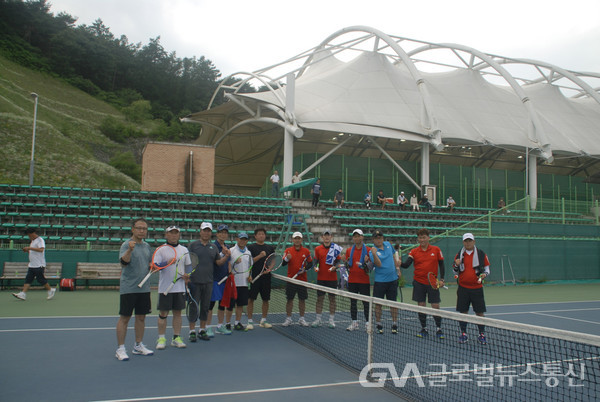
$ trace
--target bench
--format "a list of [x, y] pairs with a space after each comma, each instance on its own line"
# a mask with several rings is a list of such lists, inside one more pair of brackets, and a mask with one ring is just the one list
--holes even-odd
[[[8, 280], [8, 286], [10, 286], [10, 281], [16, 279], [25, 279], [28, 269], [28, 262], [5, 262], [3, 269], [2, 276], [0, 276], [0, 288], [4, 288], [4, 281]], [[45, 277], [49, 280], [54, 279], [59, 280], [62, 272], [62, 263], [58, 262], [47, 263], [44, 273]]]
[[77, 262], [76, 273], [75, 280], [85, 280], [85, 286], [88, 287], [90, 280], [120, 280], [122, 267], [120, 263], [83, 262]]

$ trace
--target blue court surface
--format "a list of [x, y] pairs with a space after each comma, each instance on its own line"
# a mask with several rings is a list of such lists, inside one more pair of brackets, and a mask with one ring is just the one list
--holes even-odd
[[[117, 316], [105, 317], [54, 317], [0, 318], [0, 348], [2, 359], [0, 374], [1, 399], [8, 401], [76, 401], [201, 399], [227, 401], [361, 400], [399, 400], [396, 396], [380, 388], [361, 387], [356, 374], [273, 330], [259, 328], [243, 333], [235, 332], [230, 336], [218, 335], [210, 341], [187, 342], [187, 326], [181, 331], [188, 346], [185, 350], [169, 347], [163, 351], [155, 351], [155, 356], [136, 356], [131, 353], [134, 333], [131, 320], [126, 344], [130, 357], [130, 361], [120, 362], [114, 356], [116, 346], [115, 331]], [[600, 335], [600, 301], [489, 306], [487, 317]], [[156, 316], [148, 316], [144, 343], [153, 350], [157, 336]], [[332, 337], [343, 334], [345, 329], [341, 326], [330, 332]], [[173, 334], [169, 327], [167, 335]]]

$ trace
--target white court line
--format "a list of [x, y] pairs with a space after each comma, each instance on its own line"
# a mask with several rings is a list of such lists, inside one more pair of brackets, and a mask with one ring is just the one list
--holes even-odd
[[588, 320], [579, 319], [568, 317], [561, 316], [549, 314], [543, 313], [545, 312], [534, 312], [534, 314], [551, 317], [563, 319], [570, 320], [587, 323], [593, 324], [600, 325], [600, 322], [596, 322]]
[[509, 312], [486, 313], [486, 316], [509, 315], [520, 314], [531, 314], [559, 312], [568, 312], [589, 311], [593, 311], [600, 310], [600, 306], [596, 308], [591, 308], [571, 309], [549, 310], [531, 311]]
[[490, 305], [487, 307], [498, 307], [513, 306], [517, 306], [521, 307], [529, 305], [535, 305], [556, 304], [561, 304], [561, 305], [569, 303], [587, 303], [600, 302], [600, 300], [585, 300], [583, 301], [576, 301], [554, 302], [545, 302], [527, 303], [503, 304]]
[[308, 385], [302, 386], [296, 386], [273, 388], [268, 388], [252, 390], [210, 393], [169, 396], [152, 397], [125, 399], [110, 400], [94, 401], [97, 402], [114, 402], [137, 401], [169, 400], [176, 399], [183, 399], [222, 396], [244, 395], [271, 392], [290, 391], [299, 390], [320, 388], [340, 386], [360, 384], [360, 381], [355, 380], [353, 381], [339, 382], [333, 383]]
[[[90, 327], [84, 328], [86, 327], [72, 328], [40, 328], [18, 329], [8, 329], [0, 330], [0, 333], [23, 332], [33, 332], [56, 331], [84, 331], [107, 330], [116, 330], [116, 325], [109, 327]], [[145, 326], [145, 329], [156, 329], [158, 326]], [[127, 329], [130, 330], [134, 330], [134, 326], [128, 326]]]

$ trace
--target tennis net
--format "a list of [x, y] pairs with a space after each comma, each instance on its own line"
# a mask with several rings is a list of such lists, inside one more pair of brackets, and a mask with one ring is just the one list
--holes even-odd
[[[582, 400], [596, 400], [600, 394], [598, 379], [600, 372], [600, 336], [589, 335], [439, 310], [369, 297], [299, 281], [273, 273], [269, 316], [275, 330], [357, 373], [362, 386], [383, 387], [407, 400], [430, 401], [503, 400]], [[299, 324], [298, 295], [293, 300], [292, 325], [286, 325], [286, 287], [295, 286], [307, 294], [305, 318], [308, 326]], [[429, 336], [422, 338], [416, 336], [421, 330], [418, 313], [426, 313]], [[324, 292], [321, 322], [316, 324], [317, 291]], [[441, 317], [445, 339], [438, 339], [433, 315]], [[460, 321], [467, 323], [468, 342], [459, 344]], [[367, 321], [375, 323], [378, 305], [381, 309], [382, 334], [374, 324], [368, 328]], [[329, 327], [330, 303], [335, 298], [334, 328]], [[485, 325], [486, 344], [478, 343], [479, 325]], [[394, 309], [397, 313], [398, 334], [392, 333]]]

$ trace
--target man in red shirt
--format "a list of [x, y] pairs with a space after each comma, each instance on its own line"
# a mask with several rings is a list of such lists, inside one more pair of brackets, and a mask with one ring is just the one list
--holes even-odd
[[[346, 263], [349, 268], [348, 289], [349, 292], [370, 296], [370, 278], [367, 270], [364, 269], [372, 263], [369, 256], [370, 248], [364, 244], [364, 235], [361, 229], [354, 229], [352, 236], [354, 245], [346, 249], [345, 258]], [[359, 329], [357, 317], [357, 299], [351, 299], [351, 307], [350, 305], [352, 323], [347, 327], [347, 331], [353, 331]], [[369, 330], [369, 303], [363, 300], [363, 308], [364, 318], [366, 322], [366, 329]]]
[[[432, 308], [439, 309], [441, 300], [439, 289], [433, 289], [429, 282], [428, 273], [432, 273], [439, 278], [440, 286], [444, 286], [444, 278], [445, 272], [444, 259], [440, 248], [429, 244], [430, 237], [427, 229], [423, 228], [417, 231], [417, 235], [419, 247], [413, 248], [409, 253], [407, 260], [401, 264], [401, 268], [408, 268], [414, 261], [413, 292], [412, 300], [418, 303], [419, 306], [425, 307], [427, 298]], [[416, 336], [423, 338], [429, 336], [426, 327], [427, 316], [423, 313], [418, 314], [422, 329]], [[441, 316], [433, 316], [437, 327], [436, 335], [439, 339], [443, 339], [444, 335], [441, 326]]]
[[[337, 289], [337, 273], [335, 269], [335, 264], [341, 259], [340, 255], [342, 250], [340, 246], [332, 242], [332, 235], [330, 230], [325, 230], [322, 235], [323, 243], [315, 248], [315, 259], [318, 266], [314, 269], [317, 273], [317, 284], [327, 287]], [[316, 320], [312, 323], [311, 327], [319, 327], [322, 325], [321, 320], [321, 316], [323, 308], [325, 292], [317, 289], [316, 314]], [[329, 305], [329, 322], [328, 327], [334, 330], [335, 326], [334, 318], [336, 307], [336, 299], [334, 294], [328, 293]]]
[[[475, 247], [475, 240], [472, 233], [465, 233], [463, 236], [463, 248], [456, 254], [453, 269], [455, 274], [458, 278], [457, 303], [456, 310], [461, 313], [468, 314], [469, 306], [472, 305], [474, 311], [477, 316], [483, 317], [486, 310], [482, 281], [490, 272], [489, 268], [490, 264], [487, 256], [482, 250]], [[466, 332], [467, 322], [460, 322], [461, 335], [459, 338], [459, 343], [465, 343], [469, 340]], [[486, 326], [478, 324], [479, 335], [477, 340], [484, 345], [487, 343], [484, 331]]]
[[[301, 232], [293, 232], [292, 239], [293, 246], [284, 251], [282, 266], [288, 265], [288, 269], [287, 276], [292, 279], [300, 270], [304, 261], [307, 260], [306, 270], [312, 268], [312, 259], [310, 251], [306, 248], [302, 246], [303, 236]], [[298, 323], [302, 326], [309, 326], [304, 317], [306, 300], [308, 296], [307, 288], [303, 286], [290, 283], [286, 283], [286, 319], [282, 326], [288, 326], [292, 324], [292, 315], [293, 303], [296, 293], [298, 294], [299, 303], [298, 304], [300, 316]], [[307, 282], [307, 274], [305, 272], [298, 275], [296, 279], [302, 281]]]

